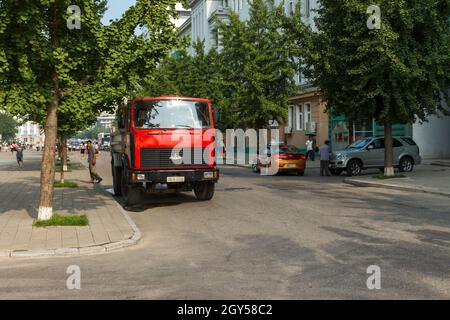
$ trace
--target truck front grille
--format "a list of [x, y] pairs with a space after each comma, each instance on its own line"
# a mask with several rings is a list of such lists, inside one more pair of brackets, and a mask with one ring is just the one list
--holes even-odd
[[140, 164], [142, 168], [150, 168], [173, 167], [181, 167], [204, 166], [208, 166], [208, 160], [203, 157], [206, 148], [188, 148], [190, 149], [182, 148], [146, 148], [140, 150]]

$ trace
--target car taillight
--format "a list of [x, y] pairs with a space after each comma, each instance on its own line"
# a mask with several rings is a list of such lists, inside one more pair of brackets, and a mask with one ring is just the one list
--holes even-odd
[[273, 157], [276, 159], [280, 159], [284, 160], [289, 159], [289, 155], [284, 153], [279, 153], [281, 154], [277, 154]]

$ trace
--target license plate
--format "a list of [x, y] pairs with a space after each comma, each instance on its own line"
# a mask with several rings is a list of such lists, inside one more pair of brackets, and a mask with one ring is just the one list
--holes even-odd
[[171, 177], [167, 177], [167, 181], [168, 183], [181, 182], [185, 182], [185, 177], [183, 176], [175, 176]]
[[287, 167], [292, 168], [292, 167], [296, 167], [298, 165], [294, 164], [288, 164]]

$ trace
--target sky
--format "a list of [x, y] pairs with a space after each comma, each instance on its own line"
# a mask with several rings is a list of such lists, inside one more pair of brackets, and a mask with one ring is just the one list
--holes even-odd
[[108, 9], [105, 14], [102, 21], [105, 24], [109, 24], [109, 20], [114, 19], [120, 18], [125, 11], [132, 5], [135, 4], [136, 0], [108, 0]]

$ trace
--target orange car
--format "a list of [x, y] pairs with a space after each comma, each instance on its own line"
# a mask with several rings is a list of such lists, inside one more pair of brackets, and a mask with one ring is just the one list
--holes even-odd
[[261, 168], [268, 167], [271, 165], [270, 161], [276, 161], [276, 167], [278, 167], [278, 172], [294, 172], [299, 175], [303, 176], [306, 168], [306, 156], [298, 150], [295, 146], [282, 144], [278, 146], [278, 154], [274, 155], [273, 159], [270, 159], [272, 147], [270, 146], [258, 155], [257, 160], [252, 164], [252, 168], [253, 172], [260, 172]]

